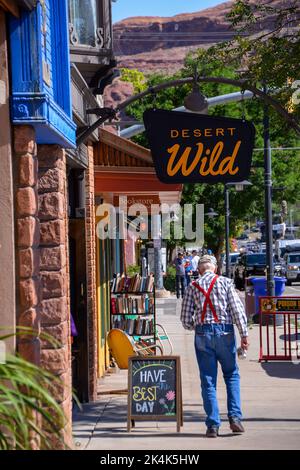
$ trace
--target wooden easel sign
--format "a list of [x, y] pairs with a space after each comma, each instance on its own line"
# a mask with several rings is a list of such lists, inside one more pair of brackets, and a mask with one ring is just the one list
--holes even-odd
[[180, 357], [176, 356], [133, 356], [129, 358], [128, 369], [128, 423], [127, 428], [129, 433], [136, 420], [153, 421], [174, 419], [177, 423], [177, 432], [180, 432], [180, 428], [183, 424], [182, 395], [181, 370], [180, 367]]

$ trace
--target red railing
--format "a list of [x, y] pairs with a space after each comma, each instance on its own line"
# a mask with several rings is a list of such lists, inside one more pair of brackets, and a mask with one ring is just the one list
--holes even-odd
[[[300, 331], [300, 311], [291, 310], [290, 308], [285, 311], [280, 309], [285, 306], [300, 305], [300, 298], [292, 297], [260, 297], [260, 344], [259, 361], [298, 361], [300, 358], [300, 333], [298, 333], [298, 328]], [[278, 302], [282, 305], [278, 308]], [[266, 309], [266, 302], [269, 304]]]

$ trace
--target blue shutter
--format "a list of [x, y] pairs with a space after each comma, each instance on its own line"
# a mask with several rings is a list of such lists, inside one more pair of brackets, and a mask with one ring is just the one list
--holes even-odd
[[34, 10], [21, 12], [20, 18], [10, 17], [10, 53], [12, 72], [12, 81], [11, 112], [13, 124], [29, 124], [35, 127], [38, 144], [56, 144], [70, 148], [76, 147], [76, 127], [72, 119], [70, 64], [68, 36], [67, 0], [44, 0], [39, 2]]

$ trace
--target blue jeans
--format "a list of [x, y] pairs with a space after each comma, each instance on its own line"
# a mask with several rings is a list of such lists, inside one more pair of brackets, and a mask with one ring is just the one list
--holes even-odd
[[180, 293], [181, 295], [182, 299], [185, 293], [186, 284], [186, 280], [185, 275], [176, 275], [176, 294], [177, 298], [180, 298]]
[[219, 427], [221, 423], [216, 392], [218, 365], [218, 361], [221, 365], [223, 375], [227, 390], [227, 402], [228, 418], [233, 417], [242, 419], [240, 392], [240, 378], [236, 355], [236, 343], [233, 325], [219, 324], [209, 324], [205, 325], [196, 325], [195, 348], [200, 374], [203, 403], [205, 412], [207, 416], [206, 423], [207, 427], [214, 426]]

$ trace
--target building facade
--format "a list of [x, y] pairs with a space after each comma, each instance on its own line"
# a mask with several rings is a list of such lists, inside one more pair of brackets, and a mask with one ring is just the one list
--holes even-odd
[[[24, 358], [50, 371], [61, 379], [61, 386], [52, 392], [64, 411], [67, 419], [67, 427], [61, 430], [62, 439], [52, 438], [52, 449], [63, 449], [65, 443], [72, 447], [72, 388], [81, 402], [97, 401], [98, 378], [105, 376], [110, 367], [110, 357], [105, 337], [110, 328], [110, 282], [114, 273], [124, 272], [128, 264], [136, 263], [140, 255], [139, 239], [99, 239], [96, 235], [98, 218], [96, 209], [104, 203], [119, 204], [119, 197], [127, 196], [129, 205], [136, 202], [149, 204], [174, 203], [180, 200], [181, 185], [164, 185], [156, 178], [150, 151], [101, 128], [90, 133], [84, 142], [77, 146], [78, 137], [97, 120], [96, 110], [103, 105], [102, 96], [104, 90], [114, 77], [115, 65], [112, 48], [111, 0], [26, 0], [12, 1], [0, 0], [0, 133], [1, 167], [0, 207], [1, 213], [0, 236], [0, 297], [3, 309], [0, 314], [0, 326], [14, 332], [21, 327], [31, 328], [33, 334], [12, 339], [6, 344], [10, 351], [16, 351]], [[48, 340], [49, 335], [54, 338], [55, 344]]]
[[[98, 319], [97, 315], [94, 174], [94, 145], [98, 140], [98, 132], [94, 132], [82, 145], [77, 146], [76, 139], [81, 130], [93, 123], [95, 117], [87, 113], [87, 109], [100, 107], [102, 93], [115, 65], [112, 49], [111, 0], [68, 0], [12, 1], [0, 0], [0, 103], [1, 123], [1, 176], [0, 205], [2, 222], [0, 232], [0, 253], [1, 269], [0, 296], [5, 308], [0, 316], [1, 325], [13, 332], [18, 327], [31, 327], [35, 334], [11, 342], [8, 346], [29, 360], [51, 371], [61, 379], [62, 386], [55, 397], [65, 412], [69, 424], [62, 432], [65, 442], [71, 446], [72, 400], [72, 386], [81, 402], [94, 401], [97, 395], [98, 357]], [[52, 335], [58, 344], [54, 345], [43, 338], [43, 332]], [[53, 442], [53, 448], [61, 448], [63, 439]], [[71, 320], [76, 327], [71, 337]]]

